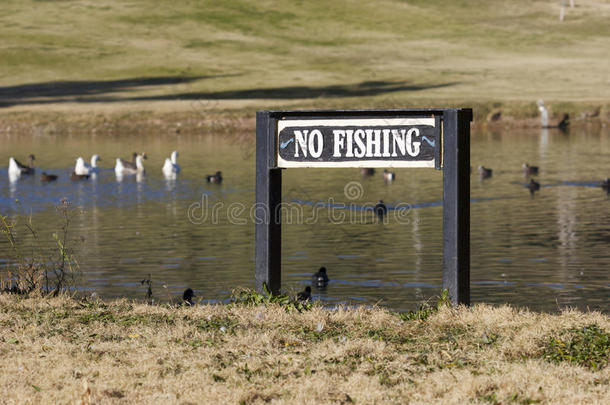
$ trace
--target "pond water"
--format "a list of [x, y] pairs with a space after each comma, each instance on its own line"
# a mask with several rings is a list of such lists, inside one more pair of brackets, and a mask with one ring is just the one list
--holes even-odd
[[[150, 274], [156, 299], [166, 300], [190, 286], [204, 302], [226, 301], [235, 287], [253, 287], [254, 225], [249, 213], [254, 201], [254, 137], [235, 137], [152, 134], [144, 136], [119, 133], [115, 135], [62, 134], [50, 135], [0, 135], [0, 215], [30, 215], [40, 241], [50, 247], [61, 222], [55, 207], [63, 197], [82, 210], [71, 225], [72, 234], [82, 239], [77, 250], [83, 277], [78, 288], [105, 297], [145, 298], [146, 288], [140, 282]], [[481, 131], [472, 133], [471, 222], [471, 302], [504, 303], [548, 312], [568, 307], [609, 311], [610, 199], [597, 183], [609, 175], [610, 135], [607, 129], [573, 129], [570, 133], [548, 130], [491, 132]], [[439, 294], [441, 286], [442, 220], [442, 173], [431, 169], [397, 169], [394, 184], [384, 184], [380, 170], [372, 177], [362, 178], [358, 169], [294, 169], [283, 172], [283, 200], [291, 203], [289, 223], [283, 225], [283, 289], [288, 292], [301, 291], [321, 264], [327, 267], [331, 281], [325, 290], [314, 290], [314, 298], [328, 304], [379, 304], [400, 311], [417, 309], [418, 304]], [[117, 157], [129, 158], [132, 151], [147, 151], [145, 178], [130, 176], [118, 182], [112, 168]], [[96, 178], [73, 183], [69, 178], [76, 157], [83, 156], [87, 161], [93, 153], [102, 156], [102, 169]], [[37, 175], [11, 183], [6, 173], [10, 155], [24, 162], [29, 153], [36, 154]], [[531, 197], [520, 167], [524, 161], [540, 166], [541, 190]], [[164, 180], [160, 168], [173, 149], [178, 151], [182, 170], [176, 180]], [[387, 223], [377, 223], [371, 212], [363, 208], [381, 199], [391, 207], [411, 207], [390, 212]], [[11, 259], [8, 241], [0, 239], [0, 259], [8, 270]], [[219, 185], [206, 183], [205, 175], [221, 170], [225, 181]], [[481, 180], [475, 172], [478, 164], [493, 168], [493, 177]], [[38, 176], [43, 170], [59, 175], [57, 182], [42, 184]]]

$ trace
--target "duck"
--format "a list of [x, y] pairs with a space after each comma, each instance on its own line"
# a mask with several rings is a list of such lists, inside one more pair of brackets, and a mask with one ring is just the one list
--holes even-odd
[[373, 176], [375, 173], [375, 169], [373, 168], [362, 168], [361, 167], [360, 172], [363, 177], [369, 176]]
[[307, 302], [311, 301], [312, 297], [311, 292], [312, 290], [310, 286], [306, 286], [305, 289], [297, 294], [296, 299], [299, 302]]
[[71, 175], [71, 180], [74, 181], [87, 180], [89, 179], [91, 175], [89, 174], [77, 174], [77, 173], [73, 171]]
[[115, 175], [120, 176], [127, 174], [131, 174], [144, 173], [145, 169], [143, 164], [143, 160], [147, 159], [146, 153], [138, 154], [134, 152], [133, 155], [133, 161], [131, 162], [126, 161], [120, 158], [116, 158], [115, 170]]
[[187, 288], [183, 293], [182, 298], [182, 300], [180, 304], [182, 306], [194, 306], [196, 302], [192, 301], [195, 296], [194, 292], [191, 288]]
[[162, 171], [165, 177], [171, 177], [175, 175], [180, 172], [180, 167], [177, 163], [178, 152], [177, 151], [173, 151], [170, 158], [166, 158], [164, 164], [162, 168]]
[[8, 171], [9, 175], [13, 177], [17, 177], [21, 175], [30, 175], [35, 173], [35, 169], [33, 164], [35, 157], [32, 153], [28, 157], [28, 166], [21, 163], [13, 157], [9, 157], [9, 166]]
[[319, 271], [314, 274], [312, 278], [313, 278], [313, 284], [315, 284], [318, 288], [325, 287], [326, 287], [329, 281], [329, 279], [327, 275], [327, 271], [325, 267], [320, 267]]
[[207, 182], [210, 183], [219, 184], [223, 181], [222, 174], [220, 171], [217, 171], [216, 174], [212, 175], [207, 175], [206, 178]]
[[537, 191], [540, 189], [540, 183], [536, 182], [534, 179], [530, 179], [530, 181], [527, 185], [527, 187], [530, 191], [531, 196], [532, 195]]
[[383, 174], [384, 181], [387, 183], [390, 183], [394, 181], [396, 177], [395, 178], [395, 173], [390, 171], [386, 169], [384, 169]]
[[481, 179], [492, 177], [493, 171], [493, 170], [489, 168], [485, 168], [484, 166], [478, 166], [478, 172]]
[[564, 113], [564, 114], [561, 120], [557, 125], [560, 130], [565, 132], [568, 128], [570, 124], [569, 115], [568, 113]]
[[42, 172], [41, 176], [40, 178], [41, 182], [49, 182], [56, 181], [58, 177], [57, 175], [51, 174], [47, 174], [46, 172]]
[[607, 177], [605, 180], [600, 183], [600, 187], [608, 193], [610, 194], [610, 178]]
[[526, 176], [538, 175], [539, 171], [539, 167], [537, 166], [531, 166], [527, 163], [523, 163], [522, 168], [525, 177]]
[[387, 207], [383, 201], [384, 200], [379, 200], [379, 202], [375, 205], [374, 210], [374, 211], [379, 218], [380, 219], [381, 219], [386, 215], [388, 210]]

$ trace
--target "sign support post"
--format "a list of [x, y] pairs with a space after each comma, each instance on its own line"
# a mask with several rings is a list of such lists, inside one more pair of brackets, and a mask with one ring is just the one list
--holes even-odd
[[264, 292], [264, 283], [272, 294], [279, 294], [281, 286], [281, 216], [280, 207], [282, 196], [282, 174], [281, 169], [275, 167], [276, 138], [275, 133], [276, 120], [272, 118], [268, 112], [263, 111], [257, 112], [256, 157], [256, 174], [255, 239], [255, 287], [257, 291]]
[[273, 294], [279, 294], [281, 287], [281, 234], [282, 168], [291, 167], [433, 167], [443, 170], [443, 288], [448, 290], [452, 304], [470, 304], [470, 243], [470, 124], [472, 117], [472, 109], [414, 109], [405, 110], [261, 111], [257, 112], [256, 157], [255, 254], [255, 286], [258, 292], [265, 292], [264, 285]]
[[442, 282], [443, 288], [448, 290], [452, 304], [470, 304], [470, 247], [469, 243], [470, 231], [470, 124], [472, 118], [472, 110], [458, 110], [452, 109], [443, 111], [443, 261], [443, 269]]

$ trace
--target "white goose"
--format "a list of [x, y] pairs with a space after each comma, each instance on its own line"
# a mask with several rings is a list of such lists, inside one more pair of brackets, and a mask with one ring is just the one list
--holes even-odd
[[180, 167], [177, 163], [178, 152], [174, 150], [171, 154], [171, 159], [166, 157], [162, 170], [163, 173], [166, 178], [175, 178], [176, 174], [180, 172]]
[[20, 177], [23, 173], [23, 175], [27, 175], [34, 174], [35, 170], [33, 164], [33, 162], [35, 159], [34, 155], [30, 154], [29, 157], [29, 165], [25, 165], [21, 163], [11, 156], [9, 159], [9, 164], [8, 173], [10, 177], [14, 179]]
[[81, 176], [90, 175], [91, 171], [91, 167], [87, 164], [85, 162], [83, 158], [79, 156], [76, 160], [76, 166], [75, 164], [74, 174], [78, 176]]
[[102, 161], [101, 157], [99, 155], [95, 154], [91, 157], [90, 166], [89, 165], [91, 173], [95, 173], [99, 172], [99, 168], [97, 164], [100, 161]]

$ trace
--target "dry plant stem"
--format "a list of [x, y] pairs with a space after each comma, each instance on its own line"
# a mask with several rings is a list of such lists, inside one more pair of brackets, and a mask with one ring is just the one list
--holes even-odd
[[8, 287], [2, 287], [0, 291], [9, 291], [22, 294], [48, 294], [56, 296], [74, 285], [79, 267], [75, 256], [73, 246], [77, 242], [71, 239], [70, 227], [73, 217], [78, 214], [78, 210], [73, 208], [67, 200], [63, 200], [57, 207], [62, 222], [60, 235], [53, 234], [57, 248], [48, 248], [43, 246], [40, 236], [36, 230], [30, 216], [22, 226], [25, 232], [18, 231], [19, 218], [12, 220], [5, 216], [0, 216], [0, 231], [7, 239], [12, 252], [11, 263], [7, 267], [6, 275], [2, 275], [3, 283]]

